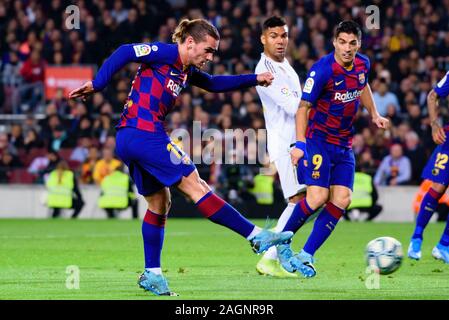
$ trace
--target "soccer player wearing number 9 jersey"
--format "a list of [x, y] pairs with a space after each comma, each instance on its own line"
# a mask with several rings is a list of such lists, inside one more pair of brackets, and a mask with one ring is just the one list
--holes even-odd
[[367, 57], [357, 52], [361, 45], [361, 29], [354, 21], [343, 21], [336, 27], [333, 41], [334, 51], [318, 60], [309, 71], [296, 117], [296, 147], [291, 152], [292, 161], [300, 167], [299, 172], [303, 171], [307, 191], [306, 198], [301, 200], [295, 207], [291, 216], [283, 230], [296, 232], [313, 213], [323, 206], [323, 210], [318, 215], [311, 234], [300, 253], [294, 255], [288, 244], [278, 246], [278, 255], [284, 268], [299, 271], [304, 277], [312, 277], [316, 275], [313, 256], [329, 236], [350, 203], [355, 171], [355, 161], [352, 149], [353, 127], [355, 116], [361, 103], [365, 106], [378, 128], [386, 128], [389, 121], [379, 115], [373, 100], [372, 94], [368, 81], [370, 63]]
[[[449, 94], [449, 71], [429, 93], [427, 99], [429, 115], [431, 121], [432, 135], [434, 142], [438, 144], [431, 157], [428, 161], [423, 171], [422, 177], [432, 181], [432, 186], [423, 198], [417, 218], [415, 228], [408, 250], [408, 254], [409, 258], [417, 260], [421, 259], [421, 247], [423, 239], [423, 232], [436, 208], [440, 199], [446, 190], [449, 183], [449, 142], [446, 138], [446, 134], [449, 130], [449, 123], [442, 128], [438, 121], [438, 111], [437, 102], [439, 98], [446, 98]], [[439, 243], [432, 249], [432, 255], [437, 259], [442, 260], [446, 263], [449, 263], [449, 216], [446, 225]]]

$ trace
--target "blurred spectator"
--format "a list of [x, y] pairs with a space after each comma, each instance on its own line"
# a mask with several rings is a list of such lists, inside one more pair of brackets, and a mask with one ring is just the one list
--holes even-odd
[[6, 133], [2, 132], [0, 132], [0, 156], [1, 156], [5, 153], [9, 153], [13, 155], [17, 155], [17, 150], [14, 146], [9, 143], [8, 135]]
[[18, 112], [18, 90], [23, 81], [20, 71], [22, 67], [22, 64], [16, 52], [10, 51], [7, 56], [2, 67], [2, 80], [4, 93], [5, 97], [5, 101], [3, 105], [3, 111], [0, 107], [0, 110], [4, 113]]
[[418, 135], [415, 131], [411, 131], [406, 134], [405, 139], [405, 156], [409, 158], [411, 163], [412, 168], [412, 172], [410, 182], [412, 184], [420, 184], [421, 178], [422, 168], [425, 166], [427, 159], [424, 149], [420, 144], [420, 140]]
[[419, 135], [423, 135], [424, 131], [425, 131], [427, 126], [424, 122], [424, 118], [421, 113], [421, 110], [418, 104], [414, 103], [407, 106], [408, 114], [408, 115], [407, 119], [410, 124], [411, 129], [417, 133]]
[[362, 173], [363, 172], [364, 172], [372, 176], [374, 176], [376, 172], [377, 168], [377, 167], [376, 163], [372, 156], [370, 149], [366, 149], [358, 158], [357, 165]]
[[352, 146], [355, 156], [359, 156], [365, 149], [365, 144], [363, 136], [360, 134], [355, 134], [353, 139], [353, 143]]
[[104, 177], [109, 174], [122, 164], [120, 161], [114, 158], [114, 152], [112, 148], [106, 147], [102, 149], [102, 157], [95, 165], [93, 173], [93, 178], [96, 184], [100, 185]]
[[62, 148], [69, 148], [73, 146], [70, 138], [65, 129], [62, 125], [57, 125], [52, 131], [52, 135], [50, 140], [49, 143], [50, 148], [56, 151], [58, 151]]
[[28, 113], [25, 120], [21, 125], [23, 132], [24, 136], [26, 137], [29, 131], [33, 130], [37, 133], [40, 132], [41, 128], [40, 127], [37, 123], [36, 119], [33, 113]]
[[69, 104], [67, 100], [64, 95], [64, 91], [63, 88], [58, 88], [54, 97], [51, 101], [50, 103], [51, 103], [55, 105], [59, 115], [66, 115], [70, 112], [69, 108]]
[[89, 148], [90, 148], [92, 144], [91, 137], [87, 137], [83, 136], [85, 137], [80, 137], [78, 140], [78, 145], [72, 152], [70, 156], [70, 160], [75, 161], [82, 163], [87, 159], [89, 152]]
[[63, 125], [61, 120], [59, 116], [56, 114], [52, 114], [47, 117], [47, 118], [43, 119], [39, 122], [41, 126], [41, 130], [40, 134], [42, 139], [46, 142], [48, 143], [52, 138], [53, 131], [56, 127], [61, 126]]
[[112, 120], [110, 115], [108, 114], [102, 113], [99, 118], [95, 120], [93, 127], [94, 135], [95, 138], [97, 138], [102, 146], [105, 142], [107, 137], [110, 136], [115, 136], [115, 130], [113, 125], [112, 124]]
[[80, 120], [79, 125], [75, 132], [75, 135], [79, 137], [93, 137], [93, 131], [92, 122], [91, 118], [87, 116], [83, 116]]
[[119, 24], [125, 21], [128, 17], [128, 10], [125, 8], [124, 8], [122, 0], [115, 0], [113, 6], [113, 10], [111, 11], [111, 15], [116, 21]]
[[390, 104], [387, 106], [386, 117], [389, 119], [392, 126], [398, 126], [403, 120], [394, 104]]
[[17, 149], [25, 148], [24, 147], [24, 138], [22, 133], [22, 129], [20, 125], [19, 124], [15, 124], [11, 126], [11, 131], [9, 137], [9, 143], [12, 145]]
[[55, 169], [57, 164], [60, 160], [59, 154], [55, 151], [49, 150], [45, 156], [40, 156], [33, 159], [27, 170], [30, 173], [37, 177], [37, 182], [42, 183], [47, 179], [48, 173]]
[[373, 94], [374, 101], [381, 116], [387, 116], [388, 112], [388, 106], [392, 105], [395, 109], [398, 114], [400, 112], [400, 108], [398, 100], [395, 94], [389, 91], [388, 92], [388, 88], [386, 79], [381, 78], [378, 85], [377, 89]]
[[30, 57], [26, 60], [21, 69], [20, 72], [22, 76], [27, 84], [27, 86], [23, 86], [20, 90], [20, 94], [22, 101], [22, 111], [34, 110], [43, 97], [43, 88], [44, 74], [45, 62], [42, 58], [39, 50], [35, 49], [31, 53]]
[[34, 129], [30, 130], [29, 130], [25, 137], [24, 142], [24, 147], [26, 151], [26, 153], [28, 153], [34, 148], [39, 149], [44, 147], [44, 143], [40, 138], [38, 135], [37, 131]]
[[392, 186], [405, 184], [409, 182], [411, 178], [411, 165], [410, 161], [407, 157], [403, 155], [403, 147], [399, 144], [393, 144], [390, 148], [390, 154], [385, 157], [382, 161], [376, 173], [374, 180], [375, 185], [385, 185]]
[[99, 155], [98, 148], [93, 146], [89, 148], [89, 149], [87, 157], [83, 163], [82, 162], [81, 171], [81, 183], [86, 184], [93, 184], [94, 182], [93, 175], [95, 167], [96, 164], [99, 159]]
[[6, 152], [1, 155], [0, 160], [0, 182], [3, 183], [8, 183], [9, 177], [10, 172], [16, 168], [23, 167], [23, 165], [19, 159], [15, 156], [8, 152]]

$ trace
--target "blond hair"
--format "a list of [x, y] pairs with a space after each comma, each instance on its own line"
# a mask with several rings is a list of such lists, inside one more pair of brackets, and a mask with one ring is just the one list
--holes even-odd
[[220, 38], [218, 31], [215, 26], [214, 26], [205, 19], [196, 19], [192, 20], [184, 19], [179, 23], [172, 36], [172, 41], [180, 44], [184, 43], [188, 36], [192, 36], [195, 42], [199, 42], [204, 41], [207, 35], [208, 35], [217, 40], [221, 39]]
[[60, 184], [62, 183], [62, 179], [64, 172], [65, 171], [70, 170], [68, 164], [65, 160], [62, 160], [57, 163], [56, 168], [58, 180], [58, 184]]

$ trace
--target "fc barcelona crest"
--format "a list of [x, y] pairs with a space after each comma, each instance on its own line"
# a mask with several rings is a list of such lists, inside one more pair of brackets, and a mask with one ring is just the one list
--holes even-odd
[[320, 174], [319, 171], [313, 171], [312, 174], [312, 178], [314, 179], [318, 179], [320, 178]]
[[364, 73], [360, 73], [358, 76], [358, 77], [360, 84], [364, 84], [365, 82], [365, 75]]
[[432, 175], [437, 176], [439, 173], [439, 169], [438, 168], [434, 168], [432, 171]]

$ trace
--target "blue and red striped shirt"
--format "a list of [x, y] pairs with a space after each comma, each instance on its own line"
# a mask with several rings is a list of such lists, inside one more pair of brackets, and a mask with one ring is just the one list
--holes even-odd
[[179, 95], [188, 83], [212, 92], [223, 92], [257, 85], [257, 75], [253, 74], [232, 76], [212, 76], [193, 66], [184, 68], [179, 55], [177, 44], [167, 44], [157, 42], [153, 43], [128, 44], [120, 46], [103, 64], [93, 82], [95, 91], [100, 91], [107, 85], [113, 74], [119, 70], [126, 64], [130, 62], [141, 62], [140, 66], [133, 81], [132, 86], [117, 128], [126, 127], [132, 127], [151, 132], [165, 132], [164, 123], [166, 115], [172, 110]]
[[302, 99], [313, 104], [309, 114], [308, 127], [306, 133], [306, 139], [318, 139], [323, 140], [329, 143], [349, 148], [352, 146], [352, 140], [354, 133], [353, 125], [360, 102], [360, 97], [364, 88], [368, 82], [368, 75], [370, 68], [369, 58], [357, 52], [352, 67], [349, 71], [335, 61], [334, 55], [334, 51], [318, 60], [311, 68], [304, 86]]

